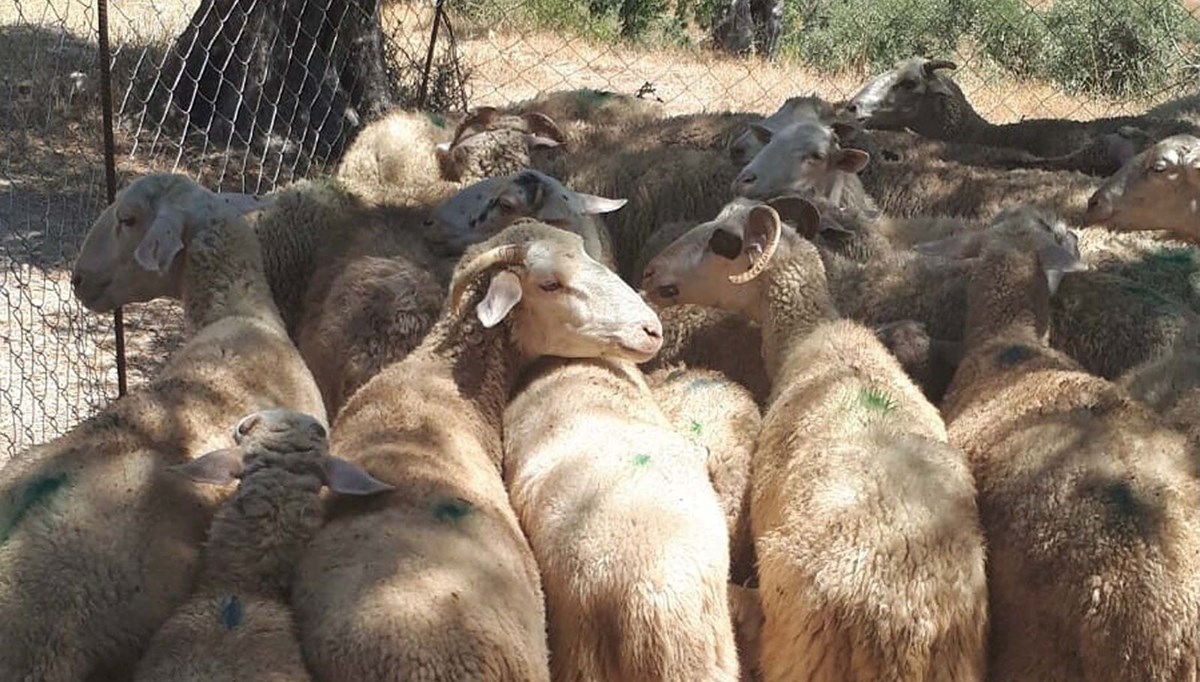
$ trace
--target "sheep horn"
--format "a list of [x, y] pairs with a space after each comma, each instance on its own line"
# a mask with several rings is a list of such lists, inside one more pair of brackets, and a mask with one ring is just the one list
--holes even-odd
[[546, 115], [538, 112], [529, 112], [521, 115], [528, 128], [529, 132], [543, 135], [560, 143], [565, 143], [565, 136], [553, 119]]
[[458, 144], [468, 130], [478, 127], [485, 129], [493, 124], [499, 112], [497, 108], [488, 106], [478, 108], [458, 125], [449, 147], [453, 147]]
[[480, 254], [467, 264], [452, 282], [450, 299], [451, 303], [450, 310], [457, 314], [460, 306], [462, 297], [469, 283], [473, 281], [484, 272], [496, 265], [515, 265], [524, 263], [528, 250], [528, 246], [523, 244], [508, 244], [495, 247]]
[[751, 268], [744, 273], [728, 276], [729, 281], [735, 284], [745, 284], [759, 276], [766, 268], [774, 254], [779, 244], [782, 230], [780, 221], [776, 215], [776, 219], [772, 222], [772, 226], [768, 241], [764, 250], [757, 260], [752, 260]]
[[924, 75], [928, 78], [934, 77], [937, 70], [944, 69], [956, 70], [957, 66], [953, 61], [937, 59], [925, 62], [922, 67]]

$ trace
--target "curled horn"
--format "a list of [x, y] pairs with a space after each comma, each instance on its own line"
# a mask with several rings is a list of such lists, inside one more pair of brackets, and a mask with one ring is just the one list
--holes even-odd
[[764, 250], [757, 260], [752, 260], [750, 269], [742, 273], [728, 276], [729, 281], [735, 284], [745, 284], [759, 276], [766, 268], [774, 254], [780, 242], [782, 230], [781, 221], [773, 208], [767, 208], [774, 217], [768, 241]]
[[543, 135], [560, 143], [565, 143], [565, 136], [562, 131], [552, 118], [544, 114], [537, 112], [528, 112], [521, 115], [527, 126], [529, 131], [535, 134]]
[[496, 265], [515, 265], [524, 263], [529, 246], [522, 244], [508, 244], [495, 247], [480, 254], [464, 267], [460, 273], [455, 277], [452, 283], [450, 299], [451, 304], [450, 308], [454, 313], [458, 312], [462, 297], [469, 283], [490, 268]]
[[467, 131], [477, 127], [485, 129], [492, 125], [500, 112], [495, 107], [486, 106], [478, 108], [459, 124], [450, 144], [451, 147], [455, 146], [465, 135]]
[[937, 70], [944, 69], [957, 70], [957, 65], [953, 62], [948, 60], [936, 59], [925, 62], [922, 67], [924, 75], [928, 78], [934, 77]]

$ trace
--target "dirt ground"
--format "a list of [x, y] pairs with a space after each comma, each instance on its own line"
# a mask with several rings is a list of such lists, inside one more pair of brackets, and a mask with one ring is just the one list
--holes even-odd
[[[0, 4], [0, 462], [32, 444], [50, 439], [96, 410], [117, 393], [111, 316], [87, 313], [71, 298], [69, 264], [89, 225], [106, 202], [100, 122], [96, 84], [95, 11], [90, 0], [12, 0]], [[601, 44], [556, 35], [516, 32], [497, 33], [480, 27], [459, 27], [457, 48], [472, 77], [469, 87], [470, 105], [499, 104], [562, 88], [592, 87], [632, 93], [648, 83], [671, 113], [723, 110], [772, 111], [785, 97], [810, 91], [835, 100], [852, 94], [865, 74], [830, 77], [793, 65], [725, 57], [695, 49], [656, 50]], [[1150, 102], [1111, 102], [1073, 98], [1051, 88], [994, 78], [960, 58], [959, 82], [978, 109], [994, 121], [1010, 121], [1031, 116], [1085, 118], [1143, 110]], [[110, 35], [118, 58], [136, 62], [144, 45], [165, 45], [185, 24], [199, 1], [122, 0], [112, 3]], [[179, 339], [181, 316], [173, 303], [130, 306], [125, 315], [130, 387], [137, 386], [156, 371]], [[143, 171], [187, 168], [196, 173], [218, 164], [226, 180], [239, 171], [219, 149], [201, 159], [185, 159], [177, 140], [157, 139], [135, 145], [124, 133], [118, 135], [119, 185]], [[401, 3], [385, 8], [385, 25], [391, 39], [407, 54], [423, 57], [432, 13], [427, 4]], [[73, 91], [70, 73], [79, 71], [89, 79], [83, 91]], [[117, 86], [114, 93], [118, 107], [127, 106], [129, 94]], [[247, 175], [239, 179], [259, 189], [259, 179]]]

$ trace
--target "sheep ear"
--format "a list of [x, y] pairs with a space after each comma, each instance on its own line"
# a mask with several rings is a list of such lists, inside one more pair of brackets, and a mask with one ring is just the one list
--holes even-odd
[[1053, 296], [1066, 273], [1084, 271], [1089, 270], [1088, 265], [1081, 260], [1078, 255], [1062, 245], [1053, 244], [1041, 247], [1038, 251], [1039, 261], [1047, 279], [1050, 295]]
[[834, 153], [833, 158], [834, 165], [838, 170], [849, 173], [857, 173], [863, 170], [868, 164], [870, 157], [868, 153], [858, 149], [848, 148], [846, 149], [841, 149]]
[[217, 193], [217, 197], [222, 201], [233, 208], [238, 213], [244, 215], [265, 209], [275, 203], [275, 196], [271, 195], [264, 197], [260, 197], [252, 194], [228, 192]]
[[553, 148], [560, 147], [562, 143], [560, 141], [544, 136], [533, 134], [529, 134], [526, 139], [528, 147], [535, 149], [540, 148]]
[[148, 271], [164, 273], [168, 270], [175, 257], [183, 248], [184, 225], [181, 213], [175, 208], [164, 203], [159, 206], [150, 227], [135, 251], [134, 256], [139, 265]]
[[366, 496], [394, 490], [394, 486], [376, 479], [359, 466], [336, 456], [331, 455], [326, 457], [324, 464], [325, 484], [335, 493], [346, 495]]
[[964, 259], [973, 258], [979, 256], [983, 232], [962, 232], [945, 238], [913, 245], [912, 250], [918, 253], [952, 259]]
[[822, 221], [819, 210], [808, 200], [798, 195], [783, 195], [765, 202], [774, 209], [783, 221], [796, 228], [798, 233], [810, 239], [824, 229], [833, 229], [839, 231], [847, 231], [835, 222], [826, 220]]
[[936, 72], [942, 69], [955, 70], [959, 67], [950, 60], [938, 60], [931, 60], [926, 62], [922, 65], [923, 75], [929, 79], [936, 77]]
[[584, 214], [594, 215], [608, 213], [618, 210], [627, 204], [628, 199], [613, 199], [595, 195], [580, 193], [576, 193], [578, 197], [582, 200]]
[[167, 471], [185, 476], [196, 482], [220, 485], [228, 485], [239, 478], [243, 470], [243, 451], [238, 448], [227, 448], [210, 452], [184, 463], [167, 467]]
[[520, 301], [522, 297], [522, 291], [520, 279], [513, 273], [509, 271], [501, 271], [492, 277], [486, 295], [476, 308], [478, 318], [485, 328], [491, 328], [503, 320]]
[[550, 117], [544, 114], [537, 112], [530, 112], [522, 115], [522, 118], [526, 123], [530, 131], [540, 138], [549, 139], [555, 142], [554, 147], [565, 143], [566, 137], [555, 121]]
[[718, 256], [731, 260], [735, 260], [741, 255], [742, 247], [742, 239], [730, 232], [722, 229], [718, 229], [714, 231], [709, 240], [709, 248]]
[[[752, 208], [747, 216], [745, 229], [742, 241], [743, 253], [750, 257], [752, 263], [757, 264], [762, 259], [769, 259], [773, 256], [775, 248], [771, 242], [777, 243], [781, 227], [779, 215], [770, 206], [760, 205]], [[797, 229], [809, 229], [807, 225]]]
[[759, 123], [751, 123], [749, 129], [750, 131], [759, 142], [764, 145], [768, 144], [774, 136], [774, 132], [771, 128]]

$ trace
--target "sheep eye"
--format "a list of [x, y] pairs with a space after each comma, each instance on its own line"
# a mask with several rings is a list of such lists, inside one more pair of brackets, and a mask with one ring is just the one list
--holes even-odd
[[126, 216], [118, 218], [118, 222], [120, 226], [125, 228], [129, 228], [133, 227], [136, 221], [136, 216]]
[[678, 285], [665, 285], [657, 288], [657, 294], [664, 299], [669, 299], [678, 297], [679, 293]]
[[1153, 164], [1151, 168], [1153, 172], [1158, 173], [1165, 172], [1168, 168], [1168, 164], [1164, 161], [1160, 160]]
[[905, 79], [898, 82], [898, 87], [905, 90], [911, 90], [916, 88], [917, 84], [914, 80]]
[[539, 285], [542, 290], [549, 292], [554, 292], [560, 290], [562, 287], [561, 283], [555, 280], [544, 282]]
[[821, 161], [825, 159], [825, 154], [818, 152], [809, 152], [807, 159], [815, 161]]

